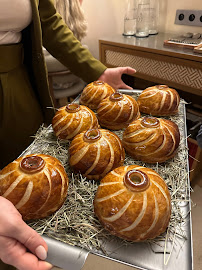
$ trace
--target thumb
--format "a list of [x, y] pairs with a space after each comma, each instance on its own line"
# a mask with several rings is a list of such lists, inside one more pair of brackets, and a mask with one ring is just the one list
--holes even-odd
[[122, 81], [121, 86], [120, 84], [119, 89], [124, 89], [133, 90], [133, 88], [127, 85]]
[[137, 72], [136, 71], [136, 70], [130, 67], [123, 67], [122, 70], [122, 74], [132, 75]]
[[8, 236], [9, 236], [16, 239], [17, 240], [21, 243], [41, 260], [45, 260], [47, 256], [48, 247], [46, 243], [42, 237], [34, 230], [30, 227], [21, 219], [19, 219], [17, 224], [18, 225], [13, 228], [12, 232], [10, 232]]

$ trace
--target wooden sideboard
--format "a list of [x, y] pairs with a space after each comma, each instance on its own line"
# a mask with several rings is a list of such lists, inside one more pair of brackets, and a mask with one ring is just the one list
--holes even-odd
[[136, 69], [135, 77], [158, 84], [166, 84], [176, 89], [181, 90], [189, 94], [192, 94], [197, 97], [196, 102], [200, 100], [202, 106], [202, 55], [194, 53], [191, 49], [188, 49], [164, 45], [164, 40], [165, 40], [174, 35], [166, 33], [160, 33], [157, 35], [150, 36], [146, 38], [126, 37], [121, 35], [116, 35], [105, 38], [99, 40], [100, 61], [108, 67], [130, 66]]
[[[179, 93], [181, 97], [185, 99], [189, 104], [186, 109], [189, 110], [194, 114], [202, 116], [202, 54], [195, 54], [192, 49], [186, 49], [182, 47], [173, 47], [164, 45], [164, 41], [173, 36], [172, 34], [164, 33], [160, 33], [155, 35], [144, 38], [128, 37], [120, 35], [115, 35], [108, 38], [103, 38], [99, 40], [99, 45], [100, 61], [108, 67], [114, 67], [129, 66], [136, 69], [137, 72], [134, 75], [134, 80], [132, 86], [135, 88], [144, 89], [149, 86], [157, 84], [165, 84], [176, 89]], [[191, 179], [195, 177], [197, 170], [201, 165], [193, 159], [195, 165], [189, 167], [195, 170], [190, 173]], [[196, 140], [192, 140], [192, 141], [199, 151]], [[189, 151], [193, 150], [191, 146]], [[191, 105], [191, 109], [187, 108]]]

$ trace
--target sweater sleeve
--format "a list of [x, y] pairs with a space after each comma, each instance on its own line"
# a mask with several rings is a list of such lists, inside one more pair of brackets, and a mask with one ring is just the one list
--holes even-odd
[[52, 0], [39, 0], [39, 12], [41, 23], [43, 44], [46, 49], [56, 58], [64, 65], [70, 69], [72, 73], [73, 73], [88, 83], [98, 79], [107, 67], [100, 62], [99, 60], [95, 59], [89, 51], [81, 45], [81, 44], [75, 37], [72, 32], [65, 23], [60, 15], [57, 13]]

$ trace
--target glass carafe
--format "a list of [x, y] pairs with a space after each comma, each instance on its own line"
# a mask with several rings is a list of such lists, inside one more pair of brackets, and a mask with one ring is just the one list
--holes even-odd
[[136, 31], [136, 27], [137, 9], [137, 0], [127, 0], [126, 5], [126, 12], [124, 18], [124, 31], [123, 35], [127, 36], [131, 36], [135, 35]]
[[149, 30], [150, 12], [150, 0], [139, 0], [138, 2], [137, 15], [136, 32], [136, 37], [148, 37], [149, 35]]
[[158, 28], [159, 12], [159, 0], [150, 0], [150, 15], [149, 30], [149, 34], [157, 34], [158, 32]]

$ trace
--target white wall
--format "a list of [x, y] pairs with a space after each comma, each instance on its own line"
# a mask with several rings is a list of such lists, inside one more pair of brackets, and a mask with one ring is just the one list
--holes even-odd
[[99, 58], [99, 46], [98, 42], [99, 38], [106, 36], [110, 36], [112, 34], [122, 34], [123, 28], [123, 18], [125, 11], [125, 0], [84, 0], [82, 6], [84, 10], [86, 19], [88, 23], [88, 32], [87, 37], [83, 41], [83, 43], [87, 44], [91, 52], [95, 57]]
[[166, 20], [166, 24], [165, 26], [166, 32], [175, 33], [185, 32], [202, 33], [202, 27], [196, 27], [188, 26], [176, 25], [174, 24], [175, 18], [175, 13], [177, 9], [189, 9], [202, 10], [202, 1], [200, 0], [191, 0], [187, 1], [183, 0], [167, 0], [167, 5]]
[[[115, 34], [119, 34], [122, 35], [123, 31], [123, 24], [126, 4], [126, 0], [84, 0], [82, 6], [84, 10], [86, 19], [88, 23], [88, 32], [87, 36], [83, 41], [83, 43], [87, 44], [92, 54], [97, 58], [99, 58], [99, 48], [98, 39]], [[161, 32], [178, 33], [194, 32], [194, 33], [198, 32], [202, 33], [202, 27], [196, 27], [176, 25], [174, 24], [175, 18], [176, 9], [202, 9], [202, 0], [160, 0], [160, 20], [159, 18], [160, 25], [159, 29]]]

